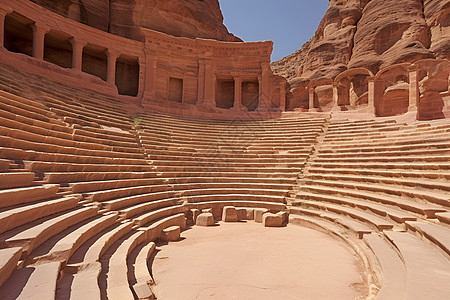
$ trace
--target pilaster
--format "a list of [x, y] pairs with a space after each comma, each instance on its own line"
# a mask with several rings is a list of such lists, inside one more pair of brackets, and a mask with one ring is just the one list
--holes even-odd
[[82, 71], [82, 64], [83, 50], [84, 48], [87, 44], [87, 42], [81, 40], [76, 38], [72, 38], [70, 41], [72, 45], [72, 69], [79, 71]]
[[30, 25], [33, 31], [33, 47], [32, 51], [33, 57], [42, 60], [44, 59], [44, 50], [45, 34], [50, 31], [49, 27], [39, 23], [34, 22], [36, 23], [34, 23]]

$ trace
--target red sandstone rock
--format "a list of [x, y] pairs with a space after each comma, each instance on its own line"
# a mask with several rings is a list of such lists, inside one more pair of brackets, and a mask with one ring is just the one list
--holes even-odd
[[267, 213], [263, 215], [262, 220], [264, 227], [281, 227], [283, 224], [283, 216], [278, 214], [268, 213]]
[[235, 207], [231, 206], [226, 206], [223, 208], [222, 221], [227, 222], [237, 222], [238, 220], [238, 215]]
[[282, 217], [282, 222], [283, 224], [288, 223], [289, 218], [289, 214], [287, 212], [281, 211], [283, 212], [278, 212], [277, 215]]
[[58, 13], [84, 23], [90, 26], [116, 34], [134, 39], [141, 40], [140, 28], [147, 28], [177, 36], [193, 38], [197, 37], [224, 41], [239, 42], [240, 39], [229, 33], [223, 22], [223, 18], [218, 0], [188, 1], [179, 0], [175, 1], [157, 0], [84, 0], [75, 1], [65, 0], [31, 0], [34, 2]]
[[214, 225], [214, 217], [212, 213], [202, 213], [197, 217], [196, 224], [198, 226], [210, 226]]
[[162, 239], [166, 241], [176, 241], [180, 239], [180, 236], [181, 230], [180, 226], [172, 226], [167, 228], [162, 231]]
[[333, 78], [348, 68], [365, 67], [375, 73], [381, 69], [396, 63], [405, 62], [412, 62], [424, 58], [450, 58], [449, 27], [450, 1], [430, 0], [423, 1], [415, 0], [407, 0], [403, 1], [387, 0], [358, 1], [354, 0], [331, 0], [327, 12], [321, 22], [313, 38], [295, 53], [272, 64], [272, 68], [276, 74], [285, 76], [293, 88], [301, 86], [305, 82], [322, 78]]
[[236, 208], [237, 216], [237, 217], [239, 221], [242, 220], [247, 220], [247, 209], [245, 208]]
[[269, 212], [269, 210], [267, 209], [261, 208], [258, 208], [254, 209], [254, 218], [255, 222], [260, 223], [264, 222], [263, 221], [263, 215]]

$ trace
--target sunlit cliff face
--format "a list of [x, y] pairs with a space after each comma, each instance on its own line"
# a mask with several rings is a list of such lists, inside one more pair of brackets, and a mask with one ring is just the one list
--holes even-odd
[[223, 22], [223, 18], [218, 0], [194, 0], [190, 1], [182, 0], [175, 1], [157, 0], [32, 0], [32, 1], [57, 13], [96, 28], [136, 40], [142, 40], [140, 27], [156, 30], [176, 36], [194, 38], [198, 37], [226, 41], [241, 41], [240, 39], [229, 33]]

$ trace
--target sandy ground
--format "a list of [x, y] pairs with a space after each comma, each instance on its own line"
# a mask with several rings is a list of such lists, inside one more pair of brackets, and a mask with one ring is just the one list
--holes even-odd
[[156, 285], [153, 289], [159, 300], [227, 299], [261, 299], [315, 299], [354, 299], [363, 294], [355, 288], [362, 285], [362, 278], [359, 272], [360, 262], [351, 250], [343, 243], [325, 234], [311, 229], [293, 225], [283, 228], [266, 228], [256, 222], [246, 223], [222, 223], [215, 227], [195, 227], [182, 233], [183, 240], [159, 247], [159, 251], [154, 258], [152, 270]]

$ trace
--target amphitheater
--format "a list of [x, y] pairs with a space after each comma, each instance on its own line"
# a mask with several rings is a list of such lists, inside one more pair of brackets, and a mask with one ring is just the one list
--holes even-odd
[[[270, 70], [271, 42], [232, 42], [178, 37], [142, 28], [143, 41], [132, 40], [84, 25], [25, 0], [0, 0], [0, 299], [436, 299], [450, 299], [450, 62], [445, 59], [426, 59], [389, 66], [374, 74], [365, 68], [349, 69], [335, 78], [310, 82], [295, 108], [286, 80]], [[364, 88], [357, 101], [353, 101], [350, 80], [357, 75]], [[331, 106], [321, 107], [323, 86], [331, 88]]]

